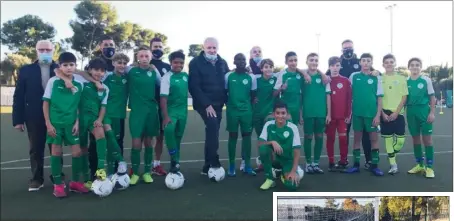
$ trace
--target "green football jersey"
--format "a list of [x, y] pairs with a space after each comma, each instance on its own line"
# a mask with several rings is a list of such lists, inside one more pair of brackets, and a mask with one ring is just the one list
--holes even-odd
[[408, 90], [407, 103], [406, 101], [407, 106], [425, 105], [429, 105], [430, 101], [430, 97], [434, 95], [434, 91], [432, 82], [430, 78], [426, 76], [419, 76], [418, 78], [414, 80], [409, 77], [408, 76], [407, 83]]
[[303, 117], [306, 118], [318, 117], [322, 118], [327, 116], [327, 94], [331, 94], [330, 84], [323, 85], [321, 74], [318, 73], [311, 76], [311, 83], [309, 84], [303, 81], [302, 86], [303, 113]]
[[302, 92], [301, 87], [303, 80], [303, 79], [299, 73], [293, 72], [289, 72], [287, 68], [285, 70], [279, 73], [277, 77], [277, 81], [274, 87], [275, 91], [276, 90], [280, 89], [283, 84], [287, 83], [287, 89], [281, 92], [281, 100], [287, 104], [288, 108], [293, 109], [297, 108], [296, 109], [301, 107], [301, 94]]
[[43, 96], [43, 100], [49, 102], [49, 116], [51, 123], [55, 126], [65, 125], [69, 125], [74, 124], [77, 118], [78, 114], [78, 109], [83, 89], [83, 84], [75, 79], [74, 76], [72, 82], [75, 88], [69, 89], [65, 87], [65, 82], [55, 75], [54, 77], [50, 78], [46, 86], [45, 91]]
[[377, 98], [383, 96], [382, 81], [380, 76], [376, 76], [368, 75], [364, 73], [360, 72], [355, 72], [350, 76], [350, 80], [352, 87], [352, 115], [360, 117], [375, 117], [377, 113]]
[[280, 155], [275, 155], [279, 158], [289, 160], [293, 159], [294, 154], [293, 153], [293, 149], [297, 148], [301, 148], [301, 144], [299, 132], [297, 126], [289, 121], [282, 127], [278, 127], [275, 120], [271, 120], [266, 122], [259, 138], [259, 140], [268, 142], [271, 141], [276, 141], [282, 148], [284, 152]]
[[255, 77], [253, 74], [243, 73], [230, 72], [225, 75], [225, 88], [228, 93], [227, 110], [252, 111], [251, 96], [251, 91], [257, 90], [257, 86]]
[[256, 77], [257, 89], [256, 95], [258, 102], [254, 104], [254, 115], [258, 116], [265, 117], [272, 113], [273, 111], [273, 107], [276, 99], [273, 95], [274, 86], [275, 86], [277, 79], [276, 75], [271, 76], [269, 79], [264, 78], [263, 75], [262, 76], [258, 76]]
[[127, 76], [129, 92], [129, 105], [132, 110], [146, 110], [150, 108], [154, 108], [157, 104], [155, 95], [155, 91], [156, 85], [160, 85], [161, 77], [157, 70], [151, 71], [147, 69], [143, 69], [139, 67], [132, 67], [128, 72]]
[[183, 117], [187, 117], [188, 97], [188, 74], [184, 72], [176, 73], [169, 71], [163, 77], [161, 81], [160, 94], [161, 97], [167, 97], [167, 110], [169, 115], [175, 115]]
[[99, 91], [94, 83], [88, 81], [79, 75], [75, 75], [75, 79], [83, 84], [83, 89], [79, 106], [80, 114], [85, 115], [95, 116], [99, 116], [99, 113], [102, 106], [106, 107], [108, 99], [109, 93], [109, 89], [104, 83], [103, 86], [105, 88], [103, 91]]
[[102, 82], [109, 88], [109, 94], [107, 102], [107, 109], [106, 116], [113, 118], [117, 118], [124, 119], [126, 116], [126, 108], [128, 97], [129, 92], [128, 91], [128, 82], [127, 75], [123, 74], [124, 75], [119, 75], [112, 72], [107, 72]]

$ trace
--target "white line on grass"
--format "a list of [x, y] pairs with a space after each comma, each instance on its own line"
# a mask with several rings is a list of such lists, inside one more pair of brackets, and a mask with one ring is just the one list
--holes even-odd
[[[22, 159], [7, 161], [1, 162], [0, 165], [2, 165], [14, 163], [29, 161], [31, 159], [27, 158], [26, 159]], [[199, 144], [203, 144], [206, 142], [204, 141], [196, 141], [194, 142], [184, 142], [180, 144], [183, 145], [188, 145]], [[452, 135], [432, 135], [432, 137], [438, 137], [442, 138], [453, 137]], [[219, 140], [219, 142], [228, 142], [228, 140]], [[69, 156], [72, 154], [63, 154], [63, 156]], [[124, 150], [128, 150], [132, 148], [129, 147], [128, 148], [124, 148]], [[47, 156], [43, 158], [46, 159], [51, 157], [49, 156]], [[237, 140], [241, 141], [241, 137]], [[353, 138], [353, 136], [350, 136], [350, 138]], [[299, 137], [302, 139], [305, 137]], [[251, 139], [254, 141], [257, 139]], [[409, 137], [408, 135], [407, 137]]]
[[[21, 170], [30, 169], [30, 167], [2, 167], [1, 170]], [[181, 160], [180, 163], [196, 163], [203, 162], [206, 160], [202, 159], [204, 160]], [[398, 153], [398, 156], [406, 156], [413, 155], [413, 152], [401, 152], [403, 153]], [[453, 153], [453, 151], [437, 151], [439, 152], [434, 152], [434, 154], [442, 154]], [[171, 162], [169, 161], [162, 161], [161, 163], [165, 164], [169, 164]], [[387, 156], [387, 154], [385, 153], [381, 153], [380, 156]], [[225, 159], [220, 159], [220, 161], [228, 161], [228, 159], [224, 158]], [[327, 158], [327, 155], [322, 155], [321, 158]], [[63, 167], [71, 167], [71, 165], [63, 165]], [[45, 166], [43, 167], [47, 169], [51, 167], [49, 166]], [[241, 158], [236, 158], [236, 160], [241, 160]], [[251, 160], [255, 160], [255, 158], [251, 158]], [[339, 157], [339, 155], [334, 155], [337, 157]], [[353, 155], [347, 155], [350, 157]], [[301, 158], [304, 158], [304, 156], [301, 156]], [[130, 163], [127, 164], [130, 165]]]

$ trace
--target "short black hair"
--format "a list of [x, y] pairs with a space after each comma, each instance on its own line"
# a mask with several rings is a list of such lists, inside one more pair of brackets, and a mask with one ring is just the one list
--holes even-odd
[[108, 35], [104, 35], [102, 36], [101, 37], [99, 43], [101, 43], [106, 40], [112, 40], [114, 39], [110, 36]]
[[422, 60], [420, 58], [414, 57], [412, 58], [408, 61], [408, 69], [410, 67], [410, 63], [414, 61], [415, 61], [419, 62], [422, 67]]
[[336, 64], [341, 62], [341, 59], [339, 57], [335, 56], [331, 57], [330, 57], [328, 61], [329, 65], [330, 66], [334, 66]]
[[95, 58], [91, 60], [90, 61], [88, 65], [88, 69], [91, 70], [89, 69], [101, 70], [105, 71], [107, 68], [107, 64], [103, 59], [99, 58]]
[[277, 110], [279, 108], [283, 108], [287, 110], [288, 112], [288, 108], [287, 104], [280, 100], [276, 101], [273, 108], [273, 112]]
[[392, 60], [396, 61], [395, 56], [391, 54], [388, 54], [383, 57], [383, 62], [384, 64], [385, 60], [390, 59], [394, 59]]
[[158, 37], [154, 37], [154, 38], [150, 40], [150, 48], [154, 42], [162, 42], [162, 39]]
[[169, 57], [169, 62], [173, 62], [172, 61], [178, 58], [182, 59], [184, 62], [185, 58], [185, 54], [180, 51], [174, 51], [176, 52], [172, 52], [169, 56], [168, 59]]
[[369, 58], [373, 59], [373, 58], [372, 54], [368, 53], [363, 53], [360, 58], [361, 59], [365, 58]]
[[343, 41], [341, 45], [344, 45], [346, 43], [353, 43], [353, 41], [349, 39], [347, 39]]
[[75, 55], [73, 53], [69, 52], [64, 52], [60, 54], [58, 60], [59, 64], [65, 63], [69, 63], [71, 62], [76, 63], [77, 59]]
[[315, 56], [319, 57], [320, 56], [316, 53], [311, 53], [307, 55], [306, 60], [311, 57], [315, 57]]
[[292, 51], [289, 52], [287, 52], [285, 56], [285, 61], [287, 61], [289, 57], [296, 56], [298, 55], [294, 52]]

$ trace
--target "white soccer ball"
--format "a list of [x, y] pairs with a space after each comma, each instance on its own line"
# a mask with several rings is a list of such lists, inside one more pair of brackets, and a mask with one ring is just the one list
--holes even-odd
[[113, 190], [114, 186], [114, 184], [108, 179], [106, 179], [102, 181], [100, 180], [95, 180], [92, 185], [91, 188], [92, 191], [97, 195], [101, 197], [105, 197], [111, 194]]
[[208, 178], [212, 180], [218, 182], [222, 181], [225, 177], [225, 171], [223, 167], [219, 167], [221, 168], [210, 168], [208, 172]]
[[304, 170], [299, 166], [298, 165], [297, 171], [298, 177], [299, 175], [299, 180], [301, 180], [304, 176]]
[[176, 172], [178, 173], [168, 173], [165, 179], [165, 183], [166, 185], [169, 189], [176, 190], [182, 187], [183, 187], [185, 179], [182, 173], [180, 172]]
[[115, 189], [119, 190], [123, 190], [129, 187], [130, 183], [130, 178], [128, 174], [122, 174], [120, 175], [117, 173], [112, 176], [111, 181], [113, 184]]

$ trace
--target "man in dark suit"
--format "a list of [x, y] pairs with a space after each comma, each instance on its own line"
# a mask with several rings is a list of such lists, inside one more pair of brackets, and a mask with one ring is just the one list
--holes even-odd
[[[43, 164], [47, 130], [44, 118], [42, 97], [48, 81], [51, 77], [55, 76], [54, 69], [59, 66], [52, 60], [54, 50], [54, 46], [49, 40], [41, 40], [36, 45], [38, 60], [31, 64], [23, 66], [19, 71], [18, 75], [18, 79], [15, 90], [13, 100], [13, 126], [19, 131], [24, 132], [26, 127], [30, 145], [29, 152], [32, 175], [29, 185], [29, 191], [37, 191], [43, 187], [44, 180], [43, 175]], [[64, 173], [61, 177], [64, 178]]]

